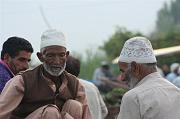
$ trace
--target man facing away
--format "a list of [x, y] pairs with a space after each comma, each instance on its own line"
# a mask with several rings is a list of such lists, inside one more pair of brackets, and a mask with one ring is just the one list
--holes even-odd
[[[103, 100], [99, 91], [96, 86], [92, 83], [82, 79], [79, 79], [79, 80], [85, 88], [86, 96], [87, 96], [87, 100], [90, 110], [92, 117], [92, 119], [103, 119], [107, 116], [108, 112], [107, 108]], [[69, 55], [67, 61], [66, 65], [67, 63], [65, 70], [70, 73], [76, 76], [77, 77], [79, 76], [80, 70], [80, 61], [74, 57], [70, 56]]]
[[2, 50], [1, 52], [0, 69], [0, 94], [3, 89], [7, 81], [11, 79], [15, 75], [21, 71], [28, 69], [28, 63], [30, 60], [31, 54], [33, 53], [33, 49], [32, 46], [26, 39], [18, 37], [9, 37], [3, 44]]
[[69, 53], [66, 48], [66, 40], [62, 32], [52, 29], [46, 31], [42, 34], [41, 41], [40, 50], [37, 54], [38, 57], [43, 64], [40, 65], [33, 69], [16, 76], [9, 81], [2, 92], [0, 96], [0, 119], [91, 119], [90, 111], [87, 105], [86, 95], [85, 94], [84, 87], [80, 84], [78, 79], [74, 76], [68, 73], [64, 70], [66, 65], [66, 60]]
[[180, 90], [175, 86], [171, 83], [162, 77], [157, 71], [157, 67], [156, 63], [157, 63], [155, 56], [153, 52], [153, 49], [149, 40], [143, 37], [135, 37], [126, 41], [120, 54], [118, 63], [120, 70], [124, 76], [126, 81], [127, 81], [131, 89], [131, 90], [126, 93], [123, 97], [120, 109], [120, 112], [118, 116], [118, 119], [179, 119], [180, 117]]

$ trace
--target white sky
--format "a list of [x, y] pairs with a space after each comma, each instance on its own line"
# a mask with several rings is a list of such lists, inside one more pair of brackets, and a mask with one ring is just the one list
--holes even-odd
[[47, 27], [40, 13], [39, 6], [42, 6], [45, 15], [52, 27], [60, 30], [64, 32], [67, 38], [68, 42], [68, 49], [71, 51], [75, 51], [83, 54], [85, 50], [91, 48], [93, 49], [104, 44], [102, 42], [106, 41], [115, 30], [117, 26], [123, 26], [132, 31], [139, 31], [147, 34], [148, 33], [153, 30], [157, 15], [157, 11], [162, 7], [164, 2], [169, 0], [0, 0], [0, 49], [2, 48], [2, 44], [8, 37], [16, 35], [28, 39], [32, 44], [35, 50], [35, 52], [39, 51], [40, 37], [42, 32], [47, 29]]

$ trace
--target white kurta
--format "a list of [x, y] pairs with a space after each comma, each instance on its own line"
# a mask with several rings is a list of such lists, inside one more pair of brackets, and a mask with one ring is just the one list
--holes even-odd
[[92, 119], [104, 119], [105, 116], [107, 116], [108, 112], [107, 108], [101, 96], [99, 91], [96, 86], [92, 83], [82, 79], [80, 79], [80, 83], [85, 87], [85, 91], [87, 98], [87, 102], [91, 113]]
[[145, 77], [139, 82], [135, 88], [127, 92], [123, 97], [121, 105], [120, 112], [118, 116], [118, 119], [180, 119], [180, 89], [179, 89], [171, 83], [165, 79], [157, 72], [153, 73], [152, 73]]

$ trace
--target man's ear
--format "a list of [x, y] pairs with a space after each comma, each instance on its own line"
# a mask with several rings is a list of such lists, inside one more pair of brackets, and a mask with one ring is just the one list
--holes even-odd
[[38, 52], [36, 53], [38, 54], [36, 54], [38, 58], [41, 62], [44, 62], [44, 59], [42, 53]]
[[3, 61], [8, 62], [10, 61], [11, 57], [9, 54], [5, 53], [4, 56]]
[[140, 66], [134, 61], [132, 62], [131, 63], [131, 70], [135, 76], [139, 75], [140, 71]]
[[69, 51], [67, 51], [66, 54], [66, 59], [69, 55]]

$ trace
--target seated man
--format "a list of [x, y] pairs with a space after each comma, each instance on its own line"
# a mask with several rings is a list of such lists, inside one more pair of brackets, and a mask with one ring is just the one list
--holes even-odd
[[0, 68], [0, 94], [3, 89], [7, 81], [8, 81], [18, 73], [19, 72], [28, 69], [28, 63], [30, 60], [31, 54], [33, 53], [33, 49], [31, 44], [26, 40], [22, 38], [18, 37], [11, 37], [7, 39], [8, 40], [4, 42], [1, 53]]
[[[108, 112], [108, 111], [104, 102], [101, 96], [99, 91], [96, 86], [92, 83], [82, 79], [79, 79], [82, 84], [84, 85], [86, 94], [87, 96], [87, 100], [90, 110], [92, 117], [92, 119], [103, 119], [107, 116]], [[66, 66], [65, 70], [70, 73], [76, 76], [77, 78], [80, 72], [80, 61], [77, 59], [71, 56], [68, 56], [66, 64]]]
[[63, 69], [65, 69], [67, 56], [69, 55], [69, 51], [66, 50], [66, 40], [63, 34], [56, 30], [46, 30], [42, 35], [41, 39], [40, 52], [36, 53], [38, 57], [43, 64], [42, 64], [31, 70], [27, 71], [22, 74], [16, 76], [9, 81], [2, 92], [0, 96], [0, 119], [91, 119], [90, 112], [87, 103], [84, 87], [80, 84], [78, 79], [74, 76], [68, 73]]

